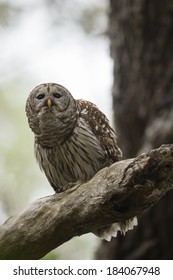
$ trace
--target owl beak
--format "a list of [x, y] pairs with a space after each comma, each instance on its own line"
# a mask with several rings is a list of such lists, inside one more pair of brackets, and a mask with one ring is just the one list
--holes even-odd
[[50, 98], [48, 98], [47, 103], [48, 108], [50, 109], [50, 108], [52, 104], [52, 102]]

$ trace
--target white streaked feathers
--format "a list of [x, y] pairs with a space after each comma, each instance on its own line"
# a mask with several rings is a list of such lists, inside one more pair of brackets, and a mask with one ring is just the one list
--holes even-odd
[[[100, 168], [101, 163], [104, 168], [104, 157], [105, 159], [104, 151], [100, 144], [99, 140], [95, 137], [88, 125], [84, 120], [80, 118], [80, 124], [75, 129], [72, 136], [65, 142], [63, 144], [54, 146], [53, 148], [46, 148], [37, 143], [35, 145], [35, 152], [36, 158], [42, 170], [46, 171], [45, 173], [49, 181], [52, 182], [52, 186], [57, 188], [57, 186], [59, 187], [61, 192], [61, 186], [66, 186], [70, 182], [72, 183], [78, 181], [84, 182], [88, 181], [88, 178], [92, 178]], [[97, 158], [97, 163], [95, 163], [95, 158]]]
[[124, 222], [118, 223], [114, 223], [107, 227], [101, 228], [96, 232], [94, 233], [97, 235], [102, 239], [106, 239], [104, 240], [109, 241], [111, 240], [111, 237], [116, 237], [119, 230], [124, 236], [126, 232], [133, 229], [136, 225], [137, 227], [138, 222], [136, 217], [133, 218], [128, 220], [127, 220]]
[[[116, 162], [122, 153], [117, 144], [117, 137], [108, 120], [104, 114], [98, 109], [96, 105], [90, 102], [82, 100], [75, 100], [69, 91], [62, 86], [54, 83], [47, 83], [37, 86], [30, 94], [26, 103], [26, 111], [29, 125], [35, 135], [35, 155], [40, 167], [44, 172], [48, 180], [56, 192], [61, 192], [68, 188], [71, 183], [82, 183], [91, 179], [99, 170]], [[135, 218], [122, 223], [113, 224], [97, 230], [95, 234], [109, 241], [112, 236], [116, 236], [118, 230], [124, 234], [128, 230], [132, 229], [137, 223], [137, 219]]]

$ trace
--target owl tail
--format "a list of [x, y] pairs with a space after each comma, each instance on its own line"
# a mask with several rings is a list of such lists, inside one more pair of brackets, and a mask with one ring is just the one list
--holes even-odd
[[126, 232], [133, 229], [135, 225], [136, 227], [138, 223], [137, 221], [137, 217], [135, 217], [133, 218], [128, 220], [124, 222], [118, 223], [114, 223], [106, 227], [101, 228], [99, 229], [95, 232], [93, 233], [102, 239], [106, 239], [104, 240], [109, 241], [111, 240], [111, 237], [116, 237], [119, 230], [124, 236]]

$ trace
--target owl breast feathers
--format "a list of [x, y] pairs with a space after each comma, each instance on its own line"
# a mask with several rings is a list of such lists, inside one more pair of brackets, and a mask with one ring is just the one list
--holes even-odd
[[[75, 100], [69, 91], [61, 85], [53, 83], [46, 84], [42, 84], [33, 89], [28, 98], [26, 104], [26, 111], [29, 125], [35, 135], [35, 155], [40, 167], [44, 172], [49, 182], [56, 192], [61, 192], [65, 190], [70, 183], [81, 182], [85, 182], [89, 180], [102, 168], [108, 166], [117, 161], [119, 156], [123, 155], [117, 144], [116, 135], [114, 131], [111, 127], [107, 118], [95, 105], [90, 102], [81, 100]], [[108, 240], [105, 230], [99, 230], [98, 235]], [[122, 232], [126, 232], [126, 227], [124, 227]], [[116, 230], [121, 230], [120, 225]], [[128, 228], [132, 227], [131, 224]]]

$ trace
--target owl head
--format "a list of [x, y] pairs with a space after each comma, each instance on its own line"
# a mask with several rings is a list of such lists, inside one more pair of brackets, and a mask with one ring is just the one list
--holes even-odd
[[31, 92], [27, 100], [26, 105], [26, 114], [28, 118], [28, 122], [30, 127], [35, 134], [38, 139], [42, 140], [46, 138], [51, 141], [51, 136], [54, 131], [54, 136], [56, 133], [56, 139], [62, 138], [62, 134], [68, 133], [74, 126], [76, 122], [76, 112], [77, 112], [75, 100], [69, 91], [64, 87], [58, 84], [52, 83], [46, 83], [35, 87]]

